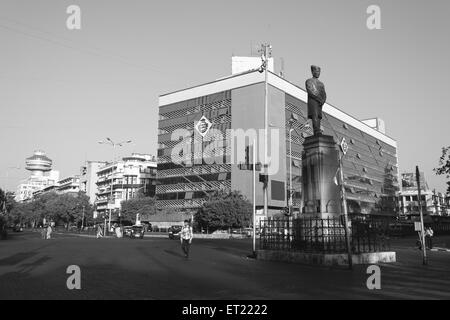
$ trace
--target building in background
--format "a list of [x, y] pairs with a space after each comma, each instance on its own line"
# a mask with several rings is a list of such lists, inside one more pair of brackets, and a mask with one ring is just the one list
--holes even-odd
[[39, 197], [40, 195], [52, 192], [59, 194], [66, 194], [77, 195], [80, 191], [80, 176], [70, 176], [59, 180], [54, 184], [43, 188], [34, 192], [33, 193], [33, 198]]
[[[171, 208], [175, 211], [195, 211], [202, 205], [207, 195], [218, 190], [238, 190], [251, 201], [252, 198], [252, 171], [242, 169], [242, 164], [234, 161], [230, 156], [231, 142], [226, 130], [264, 129], [265, 81], [265, 74], [251, 68], [252, 70], [240, 73], [208, 83], [159, 96], [158, 155], [158, 184], [156, 190], [158, 208]], [[324, 116], [322, 123], [324, 134], [333, 136], [338, 144], [344, 137], [349, 145], [349, 150], [343, 161], [345, 184], [349, 212], [355, 214], [395, 215], [397, 206], [396, 195], [399, 190], [399, 179], [396, 141], [385, 134], [385, 128], [370, 126], [335, 107], [327, 103], [323, 106]], [[307, 94], [305, 90], [277, 75], [269, 71], [268, 76], [268, 123], [270, 128], [278, 128], [281, 132], [279, 140], [274, 142], [274, 149], [278, 150], [279, 171], [269, 177], [268, 187], [269, 199], [269, 214], [278, 213], [286, 207], [289, 193], [293, 192], [293, 203], [298, 212], [302, 206], [302, 181], [301, 162], [304, 138], [313, 133], [303, 125], [307, 122]], [[194, 165], [178, 164], [172, 160], [172, 149], [180, 143], [179, 138], [173, 139], [172, 134], [178, 129], [188, 130], [194, 138], [197, 125], [202, 118], [211, 123], [211, 128], [221, 131], [223, 138], [223, 163], [212, 163], [208, 154], [202, 154], [206, 147], [208, 135], [198, 140], [192, 139], [192, 145], [189, 157]], [[256, 177], [256, 207], [260, 210], [263, 206], [263, 186]], [[245, 153], [251, 143], [247, 140], [244, 146], [234, 150], [236, 155]], [[292, 163], [292, 186], [290, 186], [290, 169]], [[233, 65], [233, 73], [242, 67]], [[233, 63], [238, 59], [234, 56]], [[292, 151], [289, 147], [291, 141]]]
[[73, 176], [67, 177], [58, 181], [57, 192], [63, 194], [78, 194], [80, 191], [80, 176], [77, 175]]
[[[406, 216], [410, 216], [419, 215], [419, 200], [416, 173], [401, 173], [401, 190], [398, 195], [399, 206], [401, 215]], [[429, 187], [423, 172], [420, 173], [421, 195], [421, 201], [422, 209], [424, 214], [439, 214], [434, 202], [434, 198], [433, 191]]]
[[448, 197], [447, 198], [446, 195], [440, 192], [436, 192], [436, 190], [433, 190], [433, 194], [432, 198], [433, 206], [434, 204], [433, 213], [434, 215], [443, 216], [449, 216], [450, 212], [449, 213], [450, 206], [449, 208]]
[[26, 170], [30, 171], [31, 175], [18, 186], [16, 194], [16, 201], [21, 202], [33, 199], [33, 193], [48, 187], [55, 185], [59, 179], [59, 172], [52, 169], [52, 160], [46, 156], [45, 152], [40, 150], [36, 150], [32, 156], [26, 159]]
[[122, 160], [106, 164], [97, 170], [97, 180], [96, 184], [98, 189], [95, 202], [97, 216], [104, 216], [108, 214], [110, 209], [116, 213], [121, 209], [121, 202], [135, 197], [140, 192], [148, 196], [155, 196], [157, 162], [155, 157], [151, 155], [133, 153], [131, 156], [122, 158]]
[[80, 167], [80, 191], [84, 192], [89, 198], [91, 204], [94, 204], [96, 200], [96, 196], [98, 192], [98, 188], [97, 181], [98, 177], [97, 173], [99, 169], [108, 163], [104, 161], [87, 161], [84, 166]]

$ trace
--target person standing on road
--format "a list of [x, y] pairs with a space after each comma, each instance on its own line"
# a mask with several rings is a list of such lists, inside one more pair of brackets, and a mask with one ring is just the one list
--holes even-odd
[[427, 227], [425, 231], [425, 237], [426, 247], [431, 250], [432, 248], [432, 238], [434, 234], [434, 233], [431, 227]]
[[178, 234], [180, 235], [181, 247], [183, 252], [185, 256], [185, 258], [189, 258], [189, 252], [193, 237], [193, 230], [191, 226], [190, 225], [189, 220], [185, 220], [184, 222], [184, 226]]

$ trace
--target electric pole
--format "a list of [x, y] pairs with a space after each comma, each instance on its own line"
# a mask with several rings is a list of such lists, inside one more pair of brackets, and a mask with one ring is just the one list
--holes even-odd
[[420, 216], [421, 228], [421, 239], [422, 243], [423, 261], [423, 265], [427, 265], [427, 260], [426, 249], [425, 240], [424, 223], [422, 205], [421, 193], [420, 174], [419, 168], [420, 167], [416, 166], [416, 176], [418, 192], [418, 203]]

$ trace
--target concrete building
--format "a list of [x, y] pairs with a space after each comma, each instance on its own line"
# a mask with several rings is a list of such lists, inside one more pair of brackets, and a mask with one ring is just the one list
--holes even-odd
[[25, 180], [18, 186], [16, 194], [16, 201], [21, 202], [33, 199], [33, 194], [37, 191], [41, 190], [47, 187], [55, 185], [59, 179], [59, 172], [52, 170], [52, 160], [46, 156], [45, 152], [40, 150], [36, 150], [32, 156], [26, 159], [26, 170], [30, 171], [31, 173], [30, 177]]
[[71, 176], [65, 178], [58, 181], [57, 190], [58, 193], [63, 193], [78, 194], [80, 191], [80, 177], [78, 176]]
[[80, 190], [86, 194], [89, 198], [91, 204], [94, 204], [96, 200], [96, 196], [98, 191], [97, 181], [98, 177], [97, 173], [101, 167], [105, 166], [108, 163], [104, 161], [87, 161], [84, 166], [81, 167], [80, 172]]
[[151, 155], [133, 153], [130, 157], [125, 157], [120, 161], [109, 163], [99, 168], [97, 172], [97, 183], [98, 190], [95, 203], [96, 209], [96, 215], [102, 216], [109, 213], [109, 209], [116, 213], [121, 207], [121, 202], [135, 197], [140, 191], [149, 196], [154, 196], [155, 192], [157, 163], [155, 157]]
[[79, 176], [71, 176], [59, 180], [54, 184], [43, 188], [34, 192], [33, 193], [33, 199], [43, 194], [54, 192], [58, 194], [68, 194], [77, 195], [80, 191], [80, 180]]
[[[417, 180], [415, 173], [401, 173], [401, 190], [398, 194], [399, 207], [401, 215], [405, 217], [419, 215], [419, 202]], [[422, 171], [420, 174], [421, 194], [421, 198], [422, 210], [424, 214], [443, 216], [447, 216], [449, 212], [448, 202], [445, 195], [429, 188], [425, 175]]]
[[[242, 162], [252, 143], [250, 135], [246, 137], [244, 145], [237, 147], [236, 141], [229, 135], [239, 129], [247, 132], [264, 128], [265, 114], [265, 75], [257, 70], [250, 70], [204, 84], [159, 96], [158, 183], [156, 190], [157, 204], [159, 208], [171, 208], [175, 211], [194, 211], [202, 205], [206, 195], [218, 190], [238, 190], [250, 200], [252, 199], [252, 172], [246, 169]], [[345, 183], [350, 214], [396, 215], [396, 194], [399, 189], [399, 179], [396, 141], [390, 137], [328, 103], [323, 106], [324, 116], [322, 123], [324, 134], [333, 136], [337, 144], [345, 137], [350, 149], [343, 161]], [[277, 213], [287, 206], [289, 194], [293, 193], [293, 203], [296, 208], [302, 208], [302, 179], [301, 164], [304, 138], [313, 133], [307, 126], [307, 94], [304, 89], [269, 71], [268, 76], [268, 125], [271, 132], [278, 128], [281, 134], [268, 142], [273, 162], [278, 162], [278, 170], [269, 176], [268, 189], [270, 214]], [[208, 153], [211, 137], [209, 132], [220, 133], [219, 138], [223, 156]], [[263, 207], [262, 183], [256, 177], [256, 205], [258, 210]], [[190, 147], [179, 153], [178, 147], [181, 140], [189, 142]], [[174, 152], [191, 161], [180, 162], [173, 160]], [[180, 130], [189, 131], [184, 137], [179, 135]], [[292, 187], [290, 183], [290, 168], [292, 168]], [[206, 135], [198, 137], [197, 131]], [[259, 145], [265, 139], [257, 139]], [[257, 148], [259, 155], [262, 148]], [[262, 162], [260, 155], [257, 161]]]
[[[416, 173], [401, 173], [401, 191], [398, 193], [398, 197], [400, 212], [403, 216], [414, 215], [419, 215], [419, 206], [418, 189], [416, 177]], [[422, 209], [424, 214], [428, 214], [432, 213], [435, 209], [433, 201], [433, 192], [429, 187], [423, 172], [420, 173], [421, 193], [421, 199]]]

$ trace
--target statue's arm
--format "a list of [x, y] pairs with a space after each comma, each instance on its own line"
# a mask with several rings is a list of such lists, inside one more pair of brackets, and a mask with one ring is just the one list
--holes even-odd
[[306, 87], [307, 93], [315, 97], [318, 97], [319, 92], [315, 84], [311, 80], [307, 80], [305, 85]]

